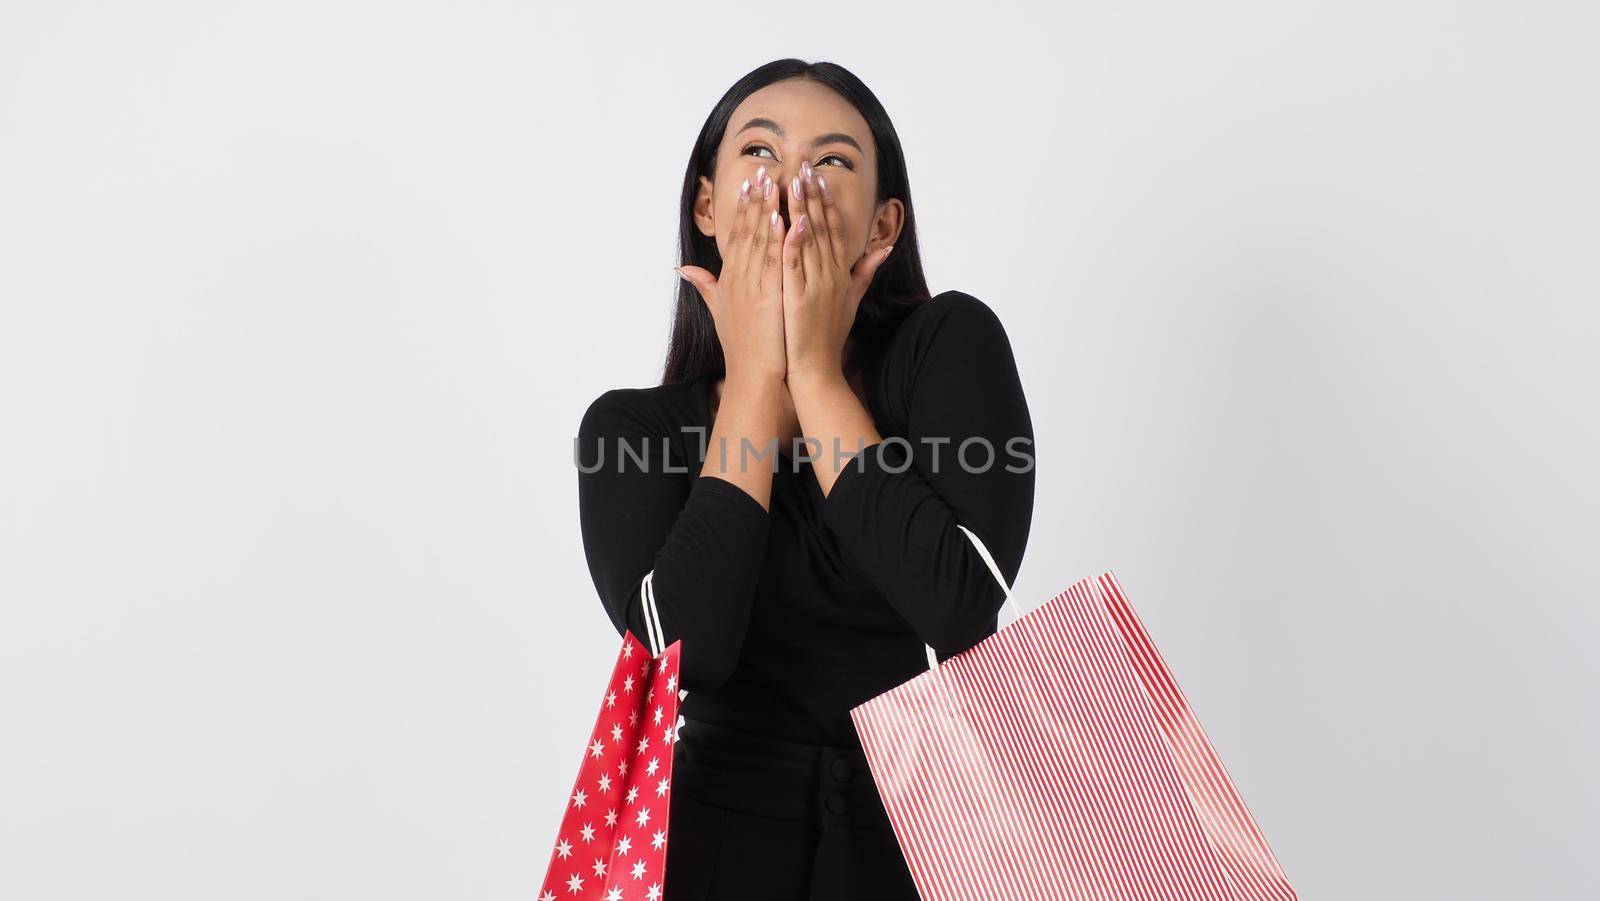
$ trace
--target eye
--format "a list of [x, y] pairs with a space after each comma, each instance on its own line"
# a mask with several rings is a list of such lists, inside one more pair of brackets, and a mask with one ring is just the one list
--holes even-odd
[[[768, 154], [768, 158], [776, 159], [770, 148], [761, 144], [752, 144], [747, 146], [741, 151], [741, 155], [751, 155], [759, 151], [764, 151]], [[849, 159], [839, 154], [829, 154], [819, 161], [817, 165], [821, 165], [830, 160], [836, 160], [847, 169], [854, 169], [853, 165]]]

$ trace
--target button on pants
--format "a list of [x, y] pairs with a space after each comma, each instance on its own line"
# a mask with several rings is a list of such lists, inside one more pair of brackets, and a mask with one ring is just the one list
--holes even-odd
[[857, 749], [783, 741], [686, 718], [680, 729], [674, 765], [663, 901], [916, 901], [918, 895], [861, 751]]

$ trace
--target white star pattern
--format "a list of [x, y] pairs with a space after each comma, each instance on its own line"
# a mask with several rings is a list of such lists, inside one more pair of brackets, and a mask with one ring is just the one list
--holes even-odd
[[[538, 901], [660, 901], [668, 844], [671, 777], [676, 729], [668, 724], [681, 722], [677, 671], [681, 661], [681, 645], [675, 641], [663, 654], [652, 657], [632, 633], [627, 633], [607, 687], [565, 811]], [[667, 748], [651, 748], [653, 729]]]

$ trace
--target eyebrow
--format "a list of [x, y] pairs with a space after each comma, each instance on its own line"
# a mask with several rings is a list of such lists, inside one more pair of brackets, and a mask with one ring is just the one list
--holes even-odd
[[[831, 143], [844, 143], [854, 148], [865, 157], [865, 152], [859, 143], [851, 135], [840, 132], [833, 132], [817, 136], [812, 142], [812, 147], [817, 147]], [[763, 117], [755, 117], [745, 123], [735, 134], [754, 128], [765, 128], [773, 132], [781, 139], [786, 137], [785, 133], [781, 126], [773, 120]]]

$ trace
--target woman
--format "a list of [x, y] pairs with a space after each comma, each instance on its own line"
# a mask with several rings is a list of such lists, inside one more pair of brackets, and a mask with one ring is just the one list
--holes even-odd
[[993, 634], [1004, 594], [957, 523], [980, 536], [1009, 581], [1020, 567], [1030, 525], [1034, 487], [1031, 421], [1006, 333], [985, 303], [955, 290], [930, 297], [920, 265], [904, 156], [887, 114], [865, 85], [838, 65], [784, 59], [759, 67], [733, 86], [710, 113], [691, 157], [682, 194], [680, 286], [662, 385], [608, 390], [589, 406], [580, 425], [580, 510], [585, 550], [594, 581], [615, 628], [646, 636], [639, 589], [648, 574], [666, 643], [682, 640], [683, 721], [675, 754], [664, 901], [731, 899], [915, 899], [916, 893], [849, 718], [850, 708], [926, 670], [925, 644], [943, 659]]

